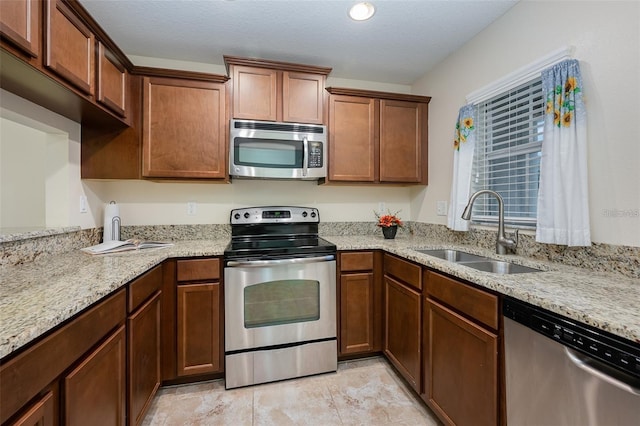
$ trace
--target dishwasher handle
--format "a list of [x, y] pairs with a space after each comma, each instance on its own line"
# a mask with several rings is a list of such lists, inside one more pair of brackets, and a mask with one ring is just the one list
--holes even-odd
[[584, 355], [568, 347], [563, 346], [565, 353], [569, 360], [577, 367], [591, 375], [597, 377], [618, 388], [632, 394], [640, 395], [640, 387], [627, 383], [624, 381], [600, 370], [597, 366], [600, 363], [592, 358]]

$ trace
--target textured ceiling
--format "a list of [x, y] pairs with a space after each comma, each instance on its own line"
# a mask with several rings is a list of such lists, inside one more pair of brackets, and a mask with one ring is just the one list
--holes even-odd
[[354, 22], [347, 15], [348, 9], [355, 1], [331, 0], [79, 0], [82, 4], [127, 55], [152, 57], [223, 65], [223, 55], [250, 57], [332, 67], [332, 77], [402, 84], [412, 83], [507, 11], [518, 0], [370, 0], [376, 7], [376, 14], [367, 22]]

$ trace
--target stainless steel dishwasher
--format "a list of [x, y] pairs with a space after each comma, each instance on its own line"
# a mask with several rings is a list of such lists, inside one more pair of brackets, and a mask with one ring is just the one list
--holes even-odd
[[505, 298], [503, 305], [504, 325], [507, 422], [510, 426], [531, 425], [574, 425], [623, 426], [640, 425], [640, 344], [580, 323], [549, 311], [511, 298]]

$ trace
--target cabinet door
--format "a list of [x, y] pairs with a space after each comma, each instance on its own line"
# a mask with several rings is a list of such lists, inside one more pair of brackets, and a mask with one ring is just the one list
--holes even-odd
[[385, 339], [384, 352], [388, 358], [416, 391], [420, 393], [421, 331], [421, 294], [389, 276], [385, 276]]
[[10, 41], [29, 57], [37, 57], [40, 53], [40, 2], [37, 0], [2, 0], [0, 3], [0, 35]]
[[283, 96], [282, 103], [282, 121], [300, 123], [323, 124], [324, 120], [324, 87], [325, 77], [322, 75], [303, 73], [290, 72], [284, 71], [282, 74]]
[[375, 182], [378, 172], [377, 168], [378, 160], [378, 115], [377, 110], [378, 104], [374, 99], [339, 95], [331, 95], [329, 103], [329, 180], [334, 181], [350, 181]]
[[234, 66], [233, 71], [233, 117], [237, 119], [243, 119], [277, 121], [278, 90], [277, 83], [277, 76], [278, 72], [276, 70], [239, 66]]
[[125, 386], [126, 352], [125, 329], [124, 324], [64, 378], [65, 410], [65, 425], [72, 426], [100, 425], [111, 426], [125, 425]]
[[375, 307], [374, 302], [374, 278], [373, 273], [358, 273], [354, 274], [342, 274], [340, 284], [340, 355], [373, 351], [375, 347], [374, 326]]
[[97, 100], [102, 104], [121, 116], [125, 116], [126, 101], [127, 73], [124, 67], [106, 47], [100, 42], [98, 42], [97, 93]]
[[94, 36], [91, 32], [71, 10], [60, 0], [46, 0], [46, 51], [45, 66], [72, 84], [86, 94], [93, 94], [94, 84]]
[[425, 315], [427, 316], [425, 333], [428, 333], [425, 369], [425, 394], [427, 402], [447, 423], [461, 425], [496, 425], [498, 420], [498, 371], [497, 336], [445, 307], [430, 299], [426, 299]]
[[221, 348], [220, 341], [221, 331], [220, 308], [220, 283], [203, 283], [197, 284], [179, 285], [177, 289], [177, 376], [217, 372], [221, 370]]
[[58, 424], [57, 420], [55, 416], [56, 411], [53, 405], [56, 403], [53, 392], [49, 391], [35, 403], [21, 416], [11, 423], [12, 426], [53, 426]]
[[160, 78], [144, 78], [143, 89], [143, 176], [148, 177], [183, 178], [225, 178], [227, 174], [226, 148], [227, 144], [227, 124], [225, 106], [226, 93], [224, 84], [180, 79]]
[[426, 104], [389, 100], [380, 100], [380, 182], [421, 183], [424, 173], [423, 168], [427, 165], [422, 161], [423, 151], [423, 134], [426, 134], [426, 121], [422, 117], [426, 108]]
[[128, 318], [128, 338], [129, 352], [128, 361], [129, 365], [128, 392], [129, 398], [128, 417], [132, 425], [140, 424], [148, 407], [160, 384], [160, 338], [161, 292], [158, 293]]

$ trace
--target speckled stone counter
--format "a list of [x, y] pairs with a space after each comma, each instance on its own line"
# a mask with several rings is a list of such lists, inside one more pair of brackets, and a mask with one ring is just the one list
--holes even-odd
[[[335, 244], [339, 250], [356, 250], [381, 249], [442, 272], [550, 310], [640, 343], [640, 284], [637, 279], [609, 273], [599, 272], [516, 256], [498, 256], [490, 251], [474, 247], [448, 244], [422, 237], [401, 236], [393, 240], [386, 240], [379, 236], [322, 236]], [[167, 258], [222, 255], [228, 238], [206, 240], [176, 241], [172, 247], [98, 256], [92, 256], [77, 250], [59, 255], [39, 258], [32, 262], [0, 270], [0, 357], [4, 357], [76, 314]], [[542, 269], [544, 272], [507, 275], [498, 275], [477, 270], [416, 252], [413, 248], [454, 248]]]
[[0, 359], [63, 322], [166, 259], [172, 257], [184, 257], [222, 255], [229, 239], [215, 240], [177, 241], [174, 246], [158, 249], [149, 249], [106, 255], [93, 256], [77, 250], [59, 255], [39, 258], [32, 262], [17, 266], [0, 270], [0, 353]]

